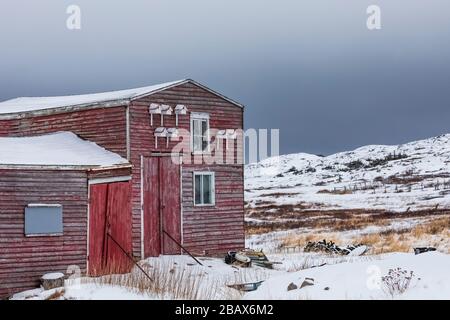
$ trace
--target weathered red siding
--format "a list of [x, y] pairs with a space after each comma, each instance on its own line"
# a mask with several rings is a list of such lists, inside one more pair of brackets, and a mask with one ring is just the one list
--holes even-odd
[[[210, 255], [240, 248], [244, 248], [245, 244], [244, 233], [244, 218], [243, 209], [244, 201], [243, 166], [237, 166], [215, 165], [209, 166], [189, 165], [191, 166], [183, 166], [182, 172], [183, 186], [182, 194], [183, 218], [183, 242], [188, 249], [199, 254], [206, 254]], [[215, 206], [196, 207], [193, 203], [193, 171], [211, 171], [215, 172], [215, 184], [216, 188], [215, 201]]]
[[[158, 148], [156, 148], [153, 133], [155, 128], [161, 125], [159, 115], [154, 116], [153, 122], [154, 126], [150, 127], [150, 118], [148, 110], [150, 103], [168, 104], [173, 107], [178, 104], [185, 104], [188, 108], [188, 114], [179, 116], [178, 128], [190, 131], [190, 112], [202, 112], [209, 113], [212, 136], [215, 130], [224, 129], [243, 129], [243, 109], [191, 83], [187, 83], [132, 102], [130, 106], [130, 133], [131, 161], [133, 165], [133, 246], [135, 255], [140, 256], [141, 225], [140, 221], [141, 213], [141, 156], [148, 157], [154, 152], [171, 152], [173, 147], [180, 141], [170, 141], [169, 148], [166, 148], [165, 139], [159, 138]], [[183, 174], [182, 186], [183, 190], [183, 221], [185, 237], [184, 242], [190, 247], [198, 251], [223, 252], [229, 249], [244, 247], [243, 216], [243, 165], [230, 165], [224, 164], [211, 167], [203, 165], [198, 165], [199, 170], [205, 171], [209, 168], [216, 170], [216, 196], [223, 194], [214, 208], [204, 209], [206, 208], [193, 207], [192, 194], [188, 196], [190, 186], [192, 182], [192, 176], [188, 174]], [[164, 116], [164, 127], [175, 127], [175, 115]], [[184, 151], [189, 151], [190, 137], [185, 137], [181, 140], [185, 146]], [[242, 148], [238, 149], [235, 145], [235, 158], [242, 159]], [[212, 226], [211, 233], [205, 233], [204, 225]], [[228, 182], [219, 180], [228, 175], [232, 180]], [[236, 186], [235, 192], [230, 192], [229, 188]], [[209, 242], [205, 239], [212, 235], [214, 236]], [[188, 214], [184, 215], [186, 209]], [[222, 220], [217, 218], [223, 216]], [[229, 201], [224, 200], [228, 197]]]
[[111, 107], [109, 108], [102, 108], [45, 115], [25, 117], [21, 119], [5, 120], [0, 120], [0, 136], [25, 136], [36, 135], [59, 131], [70, 131], [80, 136], [81, 138], [92, 141], [103, 147], [124, 157], [127, 158], [126, 135], [126, 107]]
[[[66, 272], [69, 265], [76, 265], [80, 267], [81, 272], [85, 272], [86, 266], [87, 236], [87, 181], [86, 172], [78, 171], [56, 171], [10, 170], [0, 169], [0, 297], [26, 289], [35, 287], [38, 283], [39, 277], [48, 272]], [[63, 208], [63, 236], [24, 237], [24, 208], [31, 203], [44, 203], [61, 204]]]

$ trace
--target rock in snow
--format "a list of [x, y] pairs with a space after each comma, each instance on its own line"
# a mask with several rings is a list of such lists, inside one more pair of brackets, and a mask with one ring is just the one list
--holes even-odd
[[292, 282], [288, 285], [287, 290], [288, 291], [289, 291], [295, 290], [299, 287], [296, 285]]

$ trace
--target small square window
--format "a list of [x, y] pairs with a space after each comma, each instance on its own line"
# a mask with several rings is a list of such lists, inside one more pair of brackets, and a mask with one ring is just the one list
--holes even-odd
[[63, 235], [63, 229], [62, 206], [58, 204], [29, 204], [25, 209], [25, 236], [50, 235]]
[[213, 172], [194, 172], [194, 204], [197, 206], [206, 206], [215, 204], [215, 176]]

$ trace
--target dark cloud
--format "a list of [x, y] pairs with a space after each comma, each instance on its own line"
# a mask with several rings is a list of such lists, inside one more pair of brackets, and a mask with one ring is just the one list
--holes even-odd
[[[0, 12], [0, 100], [21, 96], [72, 94], [134, 87], [188, 77], [198, 80], [246, 105], [246, 126], [256, 128], [281, 128], [281, 153], [306, 152], [326, 154], [363, 145], [376, 143], [393, 144], [449, 132], [450, 108], [450, 18], [450, 4], [447, 0], [350, 1], [259, 1], [255, 0], [239, 1], [98, 1], [4, 1]], [[80, 5], [82, 12], [82, 30], [70, 31], [65, 28], [66, 6], [74, 3]], [[382, 31], [369, 31], [366, 27], [366, 7], [375, 3], [381, 6], [382, 14]]]

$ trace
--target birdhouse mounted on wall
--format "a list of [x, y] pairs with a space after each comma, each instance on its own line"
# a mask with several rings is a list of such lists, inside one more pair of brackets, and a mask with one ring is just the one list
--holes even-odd
[[158, 138], [166, 138], [167, 136], [167, 129], [163, 127], [159, 127], [154, 130], [155, 141], [155, 147], [157, 150], [158, 146]]
[[167, 131], [167, 137], [172, 138], [178, 138], [178, 129], [176, 128], [168, 128]]
[[173, 111], [172, 107], [171, 107], [168, 105], [161, 105], [161, 126], [165, 125], [164, 124], [164, 115], [171, 115]]
[[176, 106], [175, 109], [176, 122], [176, 126], [178, 126], [178, 115], [186, 115], [187, 113], [187, 107], [184, 105], [180, 105], [180, 104]]
[[166, 148], [170, 147], [169, 146], [169, 139], [174, 139], [178, 138], [179, 134], [179, 132], [177, 128], [169, 128], [167, 129], [166, 142]]
[[153, 114], [161, 114], [161, 104], [151, 103], [149, 108], [150, 118], [150, 123], [152, 127], [153, 125]]

